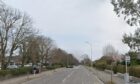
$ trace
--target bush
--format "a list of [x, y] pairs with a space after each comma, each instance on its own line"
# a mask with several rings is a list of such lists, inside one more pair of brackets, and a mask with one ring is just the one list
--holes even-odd
[[105, 61], [99, 61], [101, 62], [97, 62], [95, 65], [96, 68], [100, 70], [105, 70], [107, 65]]
[[51, 65], [46, 66], [46, 69], [49, 70], [56, 69], [57, 68], [64, 67], [63, 64], [56, 63]]
[[[131, 76], [140, 77], [140, 66], [129, 66], [128, 69], [129, 73]], [[112, 66], [114, 67], [112, 68], [114, 73], [118, 73], [117, 72], [121, 73], [125, 73], [126, 72], [125, 67], [125, 65], [123, 65], [119, 64], [119, 65]], [[96, 67], [99, 69], [104, 69], [104, 65], [102, 64], [96, 64]], [[106, 65], [105, 69], [106, 67], [106, 69], [111, 70], [111, 65]]]
[[46, 69], [49, 70], [55, 69], [55, 67], [51, 66], [46, 66]]
[[121, 73], [125, 73], [125, 66], [123, 65], [118, 65], [117, 68], [117, 72]]
[[63, 64], [56, 63], [56, 64], [51, 65], [56, 68], [64, 67], [63, 66]]
[[112, 65], [111, 67], [111, 65], [107, 65], [106, 68], [107, 70], [111, 70]]
[[4, 77], [9, 74], [10, 74], [10, 71], [8, 70], [0, 70], [0, 77]]
[[129, 68], [129, 73], [131, 76], [140, 77], [140, 66], [134, 66]]
[[112, 67], [111, 65], [107, 65], [106, 68], [106, 69], [111, 70], [111, 67], [113, 71], [116, 75], [117, 72], [121, 73], [125, 73], [125, 65], [115, 65]]
[[114, 65], [115, 66], [107, 65], [106, 68], [107, 70], [111, 70], [116, 74], [118, 71], [118, 66]]
[[114, 73], [116, 74], [118, 71], [118, 66], [116, 64], [114, 67], [113, 65], [113, 69], [112, 67]]
[[0, 70], [0, 77], [4, 77], [8, 75], [15, 76], [23, 75], [26, 74], [31, 71], [31, 68], [27, 67], [23, 67], [23, 68], [14, 69]]
[[10, 72], [13, 76], [17, 76], [26, 74], [30, 72], [31, 70], [31, 68], [29, 67], [23, 67], [21, 68], [15, 69], [11, 69]]

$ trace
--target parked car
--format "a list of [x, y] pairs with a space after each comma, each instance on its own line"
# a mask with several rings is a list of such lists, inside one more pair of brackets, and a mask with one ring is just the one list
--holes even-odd
[[40, 70], [39, 66], [35, 65], [33, 65], [31, 71], [32, 74], [36, 73], [34, 74], [36, 74], [40, 72]]
[[73, 65], [67, 65], [66, 68], [73, 68]]
[[8, 67], [6, 68], [11, 69], [17, 69], [18, 67], [18, 66], [14, 64], [15, 65], [8, 65]]
[[25, 65], [23, 66], [25, 67], [32, 67], [32, 63], [30, 63]]
[[13, 61], [11, 61], [7, 67], [9, 69], [17, 69], [18, 68], [18, 64], [17, 66], [16, 63]]

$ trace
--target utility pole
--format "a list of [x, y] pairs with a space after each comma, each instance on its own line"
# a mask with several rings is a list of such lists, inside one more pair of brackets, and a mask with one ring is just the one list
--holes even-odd
[[88, 42], [86, 42], [90, 47], [91, 52], [90, 50], [91, 56], [91, 68], [92, 66], [92, 44]]
[[67, 63], [66, 65], [68, 68], [69, 64], [69, 56], [67, 56]]

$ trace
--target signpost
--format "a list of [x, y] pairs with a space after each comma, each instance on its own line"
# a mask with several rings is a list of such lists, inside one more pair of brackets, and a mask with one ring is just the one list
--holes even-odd
[[130, 61], [130, 56], [126, 56], [125, 59], [129, 64]]
[[129, 75], [128, 71], [127, 64], [130, 63], [130, 56], [125, 56], [125, 63], [126, 67], [125, 80], [125, 84], [129, 84]]

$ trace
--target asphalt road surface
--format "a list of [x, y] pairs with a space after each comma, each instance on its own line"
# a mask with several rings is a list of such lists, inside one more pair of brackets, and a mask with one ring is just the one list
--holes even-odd
[[103, 84], [101, 81], [88, 70], [84, 67], [82, 66], [77, 66], [79, 67], [70, 68], [62, 69], [61, 71], [52, 73], [51, 75], [47, 75], [47, 73], [45, 76], [32, 80], [22, 83], [23, 84]]

